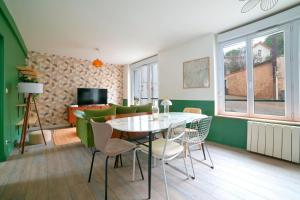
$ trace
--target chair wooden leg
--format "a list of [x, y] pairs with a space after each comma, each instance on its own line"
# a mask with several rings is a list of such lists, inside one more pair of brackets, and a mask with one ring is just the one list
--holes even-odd
[[157, 165], [157, 158], [153, 157], [153, 167], [155, 168]]
[[184, 145], [184, 153], [183, 151], [184, 155], [184, 158], [188, 157], [187, 156], [187, 150], [188, 152], [187, 147], [188, 143], [185, 142]]
[[200, 142], [198, 145], [199, 146], [199, 150], [202, 150], [202, 146]]
[[118, 154], [115, 158], [114, 168], [118, 168], [119, 159], [119, 155]]
[[95, 155], [98, 151], [95, 150], [93, 153], [93, 155], [90, 169], [88, 182], [90, 182], [93, 168], [94, 161]]
[[123, 167], [122, 157], [121, 153], [119, 156], [121, 167]]
[[107, 200], [107, 192], [108, 178], [108, 162], [109, 156], [106, 157], [105, 168], [105, 200]]

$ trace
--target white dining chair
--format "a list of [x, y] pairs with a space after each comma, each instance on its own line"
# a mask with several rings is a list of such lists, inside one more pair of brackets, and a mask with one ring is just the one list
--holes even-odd
[[[193, 159], [206, 165], [213, 169], [214, 165], [212, 160], [207, 146], [205, 142], [206, 139], [209, 133], [210, 128], [211, 124], [212, 118], [210, 115], [209, 117], [193, 120], [188, 130], [186, 129], [185, 145], [187, 145], [187, 147], [193, 172], [193, 180], [195, 177], [195, 175], [193, 163]], [[195, 145], [201, 145], [202, 153], [203, 151], [204, 160], [206, 160], [206, 156], [205, 151], [206, 149], [211, 164], [209, 165], [208, 165], [200, 160], [193, 158], [191, 152], [190, 148]]]
[[[165, 138], [160, 138], [152, 142], [152, 155], [154, 158], [162, 161], [162, 168], [164, 179], [165, 187], [166, 199], [169, 199], [169, 195], [168, 191], [166, 174], [165, 169], [165, 163], [174, 159], [181, 154], [182, 154], [184, 149], [183, 144], [185, 133], [186, 122], [182, 120], [182, 122], [170, 124]], [[135, 151], [139, 150], [141, 151], [147, 154], [148, 154], [148, 146], [147, 148], [148, 143], [144, 144], [146, 145], [142, 145], [138, 146], [141, 147], [134, 150]], [[135, 157], [133, 160], [133, 168], [132, 179], [134, 182], [135, 178]], [[184, 157], [182, 157], [184, 162], [185, 172], [188, 179], [189, 177], [187, 170], [186, 162]], [[133, 156], [137, 155], [135, 152]]]
[[[91, 123], [93, 132], [95, 148], [93, 155], [90, 169], [88, 182], [90, 182], [92, 173], [95, 155], [97, 152], [101, 152], [106, 156], [105, 167], [105, 200], [107, 200], [107, 195], [108, 175], [108, 161], [109, 157], [114, 157], [130, 151], [136, 148], [136, 145], [125, 140], [124, 140], [117, 138], [111, 138], [113, 130], [110, 124], [104, 123], [94, 122], [96, 121], [91, 120]], [[142, 179], [144, 179], [144, 178], [140, 164], [140, 162], [136, 151], [133, 151], [136, 153], [134, 157], [138, 158], [137, 159]]]
[[[183, 110], [184, 113], [189, 113], [198, 114], [202, 114], [202, 112], [201, 108], [189, 107], [185, 107]], [[184, 156], [187, 157], [188, 149], [188, 145], [186, 142], [184, 145]], [[187, 127], [185, 131], [187, 132], [194, 131], [192, 130], [191, 130], [188, 128]], [[201, 144], [200, 146], [199, 144], [199, 148], [202, 148]]]

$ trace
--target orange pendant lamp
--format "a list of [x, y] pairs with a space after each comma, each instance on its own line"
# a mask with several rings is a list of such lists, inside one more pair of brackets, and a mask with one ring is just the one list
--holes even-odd
[[[96, 59], [92, 61], [92, 65], [97, 68], [100, 68], [105, 64], [102, 62], [103, 61], [97, 58]], [[97, 48], [94, 49], [98, 52], [99, 52], [99, 49]]]
[[104, 65], [102, 61], [101, 60], [97, 58], [98, 59], [93, 60], [92, 65], [97, 68], [99, 68], [103, 66]]

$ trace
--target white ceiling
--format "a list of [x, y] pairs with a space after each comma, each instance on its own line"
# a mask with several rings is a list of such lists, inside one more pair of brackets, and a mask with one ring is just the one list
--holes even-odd
[[[273, 10], [266, 12], [261, 11], [258, 7], [248, 13], [244, 14], [240, 12], [242, 6], [244, 2], [237, 0], [5, 0], [9, 10], [10, 10], [14, 19], [29, 50], [74, 57], [85, 59], [92, 59], [99, 57], [108, 63], [121, 64], [128, 64], [152, 55], [156, 54], [161, 50], [169, 48], [175, 45], [209, 33], [217, 33], [226, 30], [280, 10], [300, 2], [300, 0], [280, 0]], [[100, 49], [100, 55], [94, 50], [96, 47]]]

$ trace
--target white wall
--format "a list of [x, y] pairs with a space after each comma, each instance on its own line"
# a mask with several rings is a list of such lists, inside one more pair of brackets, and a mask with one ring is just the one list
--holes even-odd
[[[160, 98], [167, 98], [181, 100], [214, 100], [214, 61], [215, 37], [213, 34], [209, 34], [188, 42], [166, 50], [159, 52], [159, 66], [158, 64], [159, 72], [159, 94]], [[200, 58], [205, 57], [210, 57], [210, 88], [203, 88], [183, 89], [183, 62]]]

